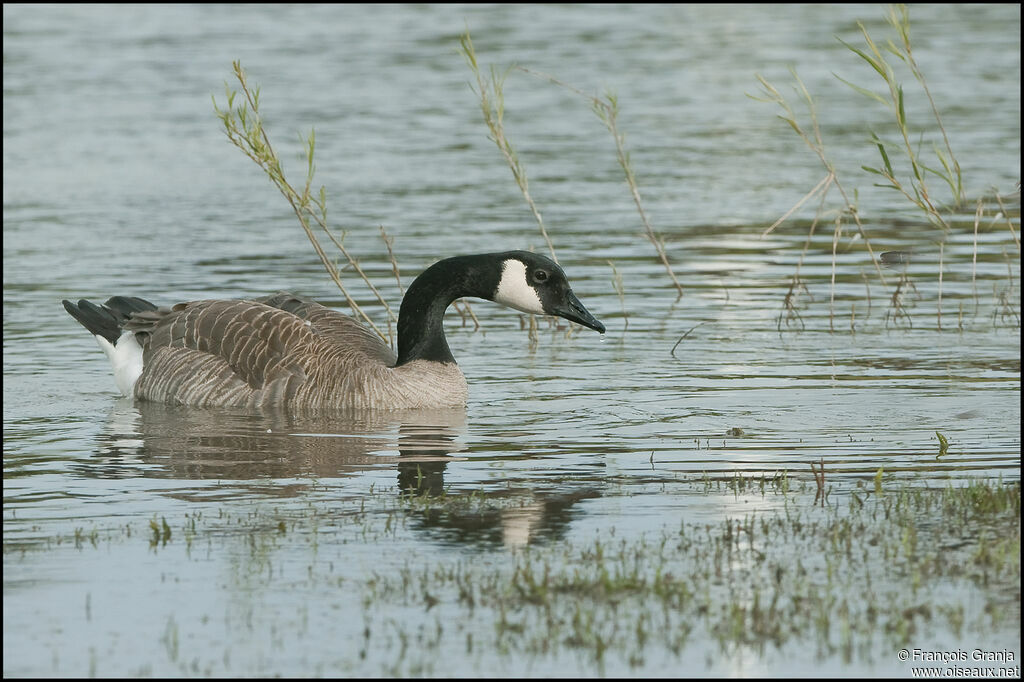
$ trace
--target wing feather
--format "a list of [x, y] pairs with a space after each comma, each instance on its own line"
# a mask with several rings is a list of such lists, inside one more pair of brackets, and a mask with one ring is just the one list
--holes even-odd
[[325, 399], [337, 383], [356, 385], [368, 374], [378, 374], [396, 363], [394, 353], [371, 331], [346, 316], [307, 299], [283, 292], [256, 300], [206, 300], [134, 312], [123, 327], [137, 333], [144, 349], [144, 368], [134, 392], [138, 398], [183, 404], [236, 406], [286, 403], [299, 396], [305, 401], [318, 402], [317, 395]]

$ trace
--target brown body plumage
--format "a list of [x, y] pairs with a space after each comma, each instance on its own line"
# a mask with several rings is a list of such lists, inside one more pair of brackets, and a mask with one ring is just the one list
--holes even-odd
[[305, 408], [375, 408], [404, 409], [463, 406], [469, 393], [463, 374], [456, 364], [419, 360], [395, 367], [396, 355], [371, 331], [350, 318], [314, 302], [286, 293], [254, 300], [218, 300], [198, 301], [134, 314], [122, 328], [142, 335], [144, 369], [133, 390], [136, 398], [175, 404], [259, 407], [284, 404]]

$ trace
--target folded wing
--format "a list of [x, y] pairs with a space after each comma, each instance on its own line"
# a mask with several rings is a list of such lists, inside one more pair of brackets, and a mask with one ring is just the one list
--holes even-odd
[[348, 317], [302, 297], [284, 292], [254, 300], [209, 300], [178, 304], [172, 307], [133, 311], [123, 327], [136, 333], [144, 348], [144, 368], [134, 390], [138, 398], [179, 404], [236, 406], [279, 405], [297, 401], [309, 404], [320, 402], [317, 395], [332, 392], [325, 379], [359, 382], [359, 374], [368, 368], [381, 370], [395, 363], [395, 355], [374, 333]]

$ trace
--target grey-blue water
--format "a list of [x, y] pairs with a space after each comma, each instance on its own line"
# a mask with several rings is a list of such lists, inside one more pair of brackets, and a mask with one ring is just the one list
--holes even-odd
[[[523, 674], [908, 674], [890, 649], [848, 659], [803, 648], [723, 653], [705, 636], [632, 662], [611, 655], [599, 666], [570, 646], [537, 658], [438, 637], [408, 642], [403, 628], [434, 627], [432, 614], [367, 598], [366, 582], [408, 567], [458, 561], [501, 567], [523, 552], [613, 535], [632, 538], [694, 520], [716, 522], [775, 507], [693, 489], [683, 481], [787, 472], [813, 484], [810, 463], [823, 462], [836, 499], [882, 470], [892, 485], [957, 485], [975, 477], [1013, 481], [1020, 478], [1020, 8], [1014, 5], [916, 6], [910, 10], [915, 51], [962, 169], [967, 202], [947, 235], [860, 166], [881, 164], [870, 131], [898, 144], [893, 113], [838, 81], [834, 74], [884, 94], [878, 75], [835, 38], [863, 46], [858, 20], [880, 41], [895, 36], [877, 5], [658, 5], [374, 5], [4, 6], [4, 674], [18, 676], [152, 675]], [[345, 415], [329, 419], [136, 405], [117, 395], [107, 360], [59, 300], [136, 294], [160, 304], [290, 290], [344, 307], [283, 197], [225, 137], [210, 96], [223, 104], [235, 59], [259, 86], [267, 131], [295, 183], [306, 173], [300, 140], [316, 129], [316, 186], [325, 185], [331, 223], [394, 307], [402, 298], [378, 228], [392, 236], [403, 283], [441, 256], [547, 246], [484, 122], [458, 39], [468, 28], [484, 68], [522, 65], [595, 95], [614, 91], [643, 206], [685, 291], [680, 299], [648, 239], [606, 129], [580, 96], [518, 70], [504, 80], [504, 128], [527, 172], [530, 190], [576, 293], [609, 331], [566, 333], [543, 320], [534, 346], [517, 312], [476, 301], [481, 330], [449, 313], [448, 340], [471, 386], [466, 413]], [[761, 234], [825, 177], [826, 169], [771, 105], [755, 101], [758, 73], [779, 87], [808, 126], [790, 66], [816, 98], [821, 133], [844, 188], [851, 192], [873, 252], [913, 252], [907, 270], [878, 270], [848, 214], [834, 243], [838, 194], [832, 190], [811, 239], [816, 197], [765, 238]], [[395, 508], [398, 485], [505, 504], [505, 513], [448, 525]], [[923, 93], [905, 69], [906, 115], [922, 155], [943, 142]], [[1019, 609], [985, 643], [1019, 649]], [[346, 271], [357, 300], [382, 325], [384, 308]], [[924, 648], [957, 639], [941, 628], [919, 641]], [[338, 581], [313, 580], [313, 566], [328, 561]], [[949, 204], [948, 187], [929, 175], [937, 205]], [[953, 586], [954, 600], [976, 600], [975, 587]], [[150, 543], [166, 520], [171, 541]], [[434, 665], [413, 667], [417, 647]], [[368, 636], [370, 619], [392, 634]], [[938, 431], [951, 445], [939, 458]]]

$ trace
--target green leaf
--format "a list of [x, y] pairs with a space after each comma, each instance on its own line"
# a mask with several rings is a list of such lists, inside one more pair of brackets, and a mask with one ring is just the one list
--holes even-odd
[[778, 115], [778, 119], [779, 118], [787, 122], [798, 134], [802, 135], [803, 133], [794, 119]]
[[880, 64], [884, 66], [886, 70], [886, 74], [882, 74], [887, 80], [891, 80], [891, 69], [885, 61], [882, 55], [863, 23], [858, 21], [858, 25], [866, 42], [870, 48], [874, 56]]
[[890, 177], [895, 177], [895, 175], [889, 159], [883, 144], [878, 144], [877, 146], [887, 171]]
[[895, 56], [905, 62], [907, 61], [906, 57], [904, 56], [902, 52], [891, 40], [887, 40], [886, 49]]
[[921, 168], [928, 172], [932, 173], [939, 177], [946, 182], [954, 196], [954, 201], [958, 194], [956, 182], [953, 177], [952, 173], [947, 170], [945, 172], [925, 166], [924, 164], [920, 164]]
[[883, 97], [872, 91], [861, 87], [839, 76], [833, 72], [833, 76], [859, 93], [865, 96], [875, 100], [887, 106], [888, 106], [888, 102]]
[[946, 173], [942, 171], [932, 168], [918, 161], [918, 166], [922, 169], [926, 171], [936, 175], [943, 179], [948, 181], [949, 179]]
[[952, 178], [952, 171], [948, 162], [944, 154], [937, 144], [933, 146], [936, 155], [948, 175]]
[[937, 456], [938, 457], [945, 455], [947, 453], [949, 445], [948, 441], [944, 435], [937, 431], [936, 430], [936, 435], [939, 441], [939, 452]]
[[889, 80], [888, 73], [882, 67], [878, 61], [864, 53], [863, 51], [851, 45], [837, 36], [837, 39], [845, 46], [859, 56], [868, 63], [887, 81]]
[[889, 176], [896, 177], [883, 143], [874, 132], [871, 132], [872, 138], [876, 145], [879, 151]]
[[902, 128], [906, 128], [906, 119], [904, 105], [904, 95], [902, 85], [897, 85], [898, 101], [898, 123]]

